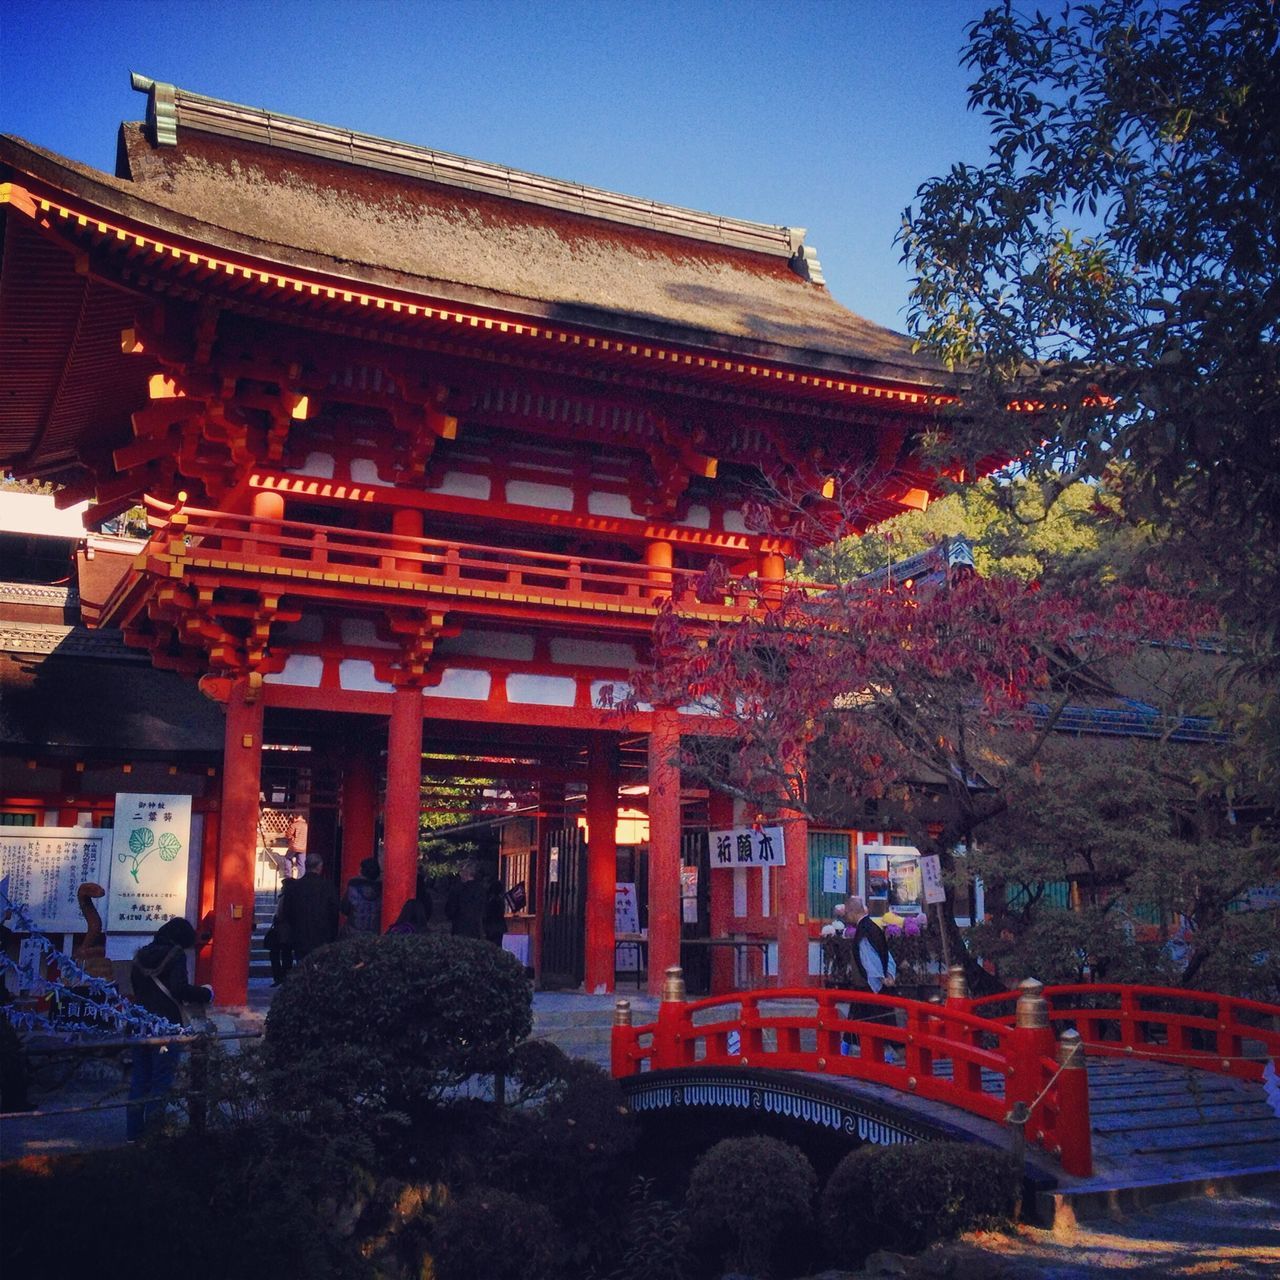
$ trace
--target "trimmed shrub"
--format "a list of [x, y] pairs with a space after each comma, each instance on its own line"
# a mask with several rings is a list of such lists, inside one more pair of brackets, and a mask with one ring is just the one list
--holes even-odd
[[780, 1264], [785, 1256], [802, 1265], [809, 1253], [808, 1243], [817, 1178], [809, 1161], [800, 1149], [771, 1137], [757, 1136], [722, 1140], [702, 1155], [692, 1169], [685, 1205], [686, 1216], [696, 1245], [731, 1269], [761, 1276], [788, 1273]]
[[848, 1154], [834, 1170], [821, 1197], [822, 1229], [832, 1257], [847, 1265], [882, 1247], [902, 1252], [916, 1252], [937, 1241], [954, 1238], [963, 1232], [1009, 1220], [1015, 1207], [1019, 1173], [1011, 1156], [993, 1149], [966, 1143], [927, 1142], [886, 1147], [864, 1146]]
[[653, 1193], [653, 1180], [640, 1177], [634, 1182], [628, 1196], [629, 1208], [623, 1229], [621, 1261], [609, 1275], [608, 1280], [685, 1280], [690, 1266], [689, 1230], [683, 1213]]
[[[558, 1064], [548, 1055], [531, 1074], [543, 1083], [544, 1093], [536, 1108], [509, 1113], [514, 1122], [506, 1147], [489, 1154], [491, 1181], [514, 1194], [544, 1203], [564, 1226], [572, 1244], [567, 1260], [577, 1267], [599, 1266], [617, 1251], [627, 1189], [633, 1177], [628, 1163], [638, 1141], [638, 1131], [618, 1083], [597, 1065], [565, 1059]], [[563, 1074], [556, 1080], [552, 1067]]]
[[339, 1237], [323, 1194], [349, 1199], [359, 1195], [359, 1174], [340, 1150], [324, 1140], [296, 1134], [294, 1148], [286, 1153], [255, 1129], [201, 1136], [193, 1135], [59, 1158], [31, 1158], [0, 1165], [0, 1201], [4, 1206], [4, 1255], [7, 1274], [67, 1277], [117, 1274], [121, 1258], [136, 1256], [129, 1269], [143, 1275], [151, 1268], [191, 1280], [219, 1280], [242, 1276], [304, 1276], [316, 1280], [369, 1280], [373, 1273], [350, 1240]]
[[359, 935], [314, 952], [277, 993], [266, 1022], [263, 1053], [276, 1105], [312, 1110], [323, 1105], [414, 1114], [435, 1104], [470, 1077], [504, 1070], [531, 1027], [531, 989], [522, 967], [510, 954], [485, 942], [439, 934], [378, 937]]
[[449, 1202], [441, 1208], [436, 1220], [431, 1249], [435, 1280], [550, 1280], [559, 1275], [557, 1228], [546, 1207], [501, 1190], [477, 1190]]

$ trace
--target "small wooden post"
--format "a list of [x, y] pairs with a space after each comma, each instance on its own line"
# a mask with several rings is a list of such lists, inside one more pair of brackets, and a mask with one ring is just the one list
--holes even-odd
[[1077, 1030], [1067, 1029], [1059, 1039], [1057, 1052], [1061, 1073], [1058, 1078], [1059, 1104], [1058, 1128], [1062, 1167], [1065, 1173], [1086, 1178], [1092, 1174], [1091, 1133], [1087, 1069], [1084, 1043]]
[[1056, 1042], [1049, 1024], [1048, 1003], [1043, 996], [1043, 983], [1028, 977], [1019, 986], [1019, 996], [1016, 1008], [1016, 1023], [1011, 1035], [1012, 1074], [1009, 1079], [1006, 1096], [1010, 1103], [1023, 1102], [1030, 1105], [1038, 1095], [1041, 1083], [1040, 1061], [1045, 1058], [1052, 1058], [1056, 1049]]
[[613, 1077], [619, 1078], [637, 1073], [637, 1066], [629, 1054], [635, 1042], [630, 1000], [620, 999], [615, 1002], [614, 1018], [611, 1039], [611, 1073]]
[[686, 1065], [685, 1058], [691, 1047], [683, 1042], [684, 1006], [686, 999], [686, 989], [682, 970], [678, 965], [666, 968], [653, 1045], [654, 1055], [651, 1066], [655, 1068], [670, 1068]]

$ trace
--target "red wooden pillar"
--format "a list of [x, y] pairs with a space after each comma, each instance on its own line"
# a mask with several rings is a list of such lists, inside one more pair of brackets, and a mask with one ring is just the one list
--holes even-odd
[[[260, 490], [253, 493], [251, 511], [253, 516], [265, 520], [276, 521], [284, 519], [285, 507], [283, 495], [274, 491]], [[251, 528], [256, 537], [245, 549], [252, 555], [272, 555], [277, 553], [278, 548], [274, 540], [278, 533], [277, 526], [264, 523], [260, 524], [255, 522]]]
[[785, 558], [779, 553], [760, 553], [757, 574], [762, 586], [762, 594], [766, 600], [775, 601], [780, 600], [782, 595], [781, 581], [785, 575]]
[[613, 992], [615, 973], [615, 889], [617, 877], [617, 802], [619, 779], [619, 757], [617, 740], [614, 734], [594, 733], [590, 737], [587, 792], [587, 819], [589, 831], [585, 933], [584, 989], [590, 993]]
[[793, 811], [782, 813], [784, 823], [785, 865], [773, 873], [778, 877], [777, 894], [778, 980], [780, 988], [810, 986], [811, 979], [808, 970], [808, 825], [805, 819]]
[[382, 917], [384, 931], [396, 919], [405, 902], [416, 894], [422, 764], [422, 693], [416, 688], [398, 689], [393, 693], [388, 738], [384, 824], [384, 849]]
[[[205, 919], [212, 914], [216, 924], [216, 891], [219, 860], [218, 856], [221, 813], [216, 809], [207, 809], [202, 813], [204, 818], [201, 851], [200, 885], [197, 930]], [[212, 983], [212, 953], [209, 946], [198, 949], [196, 961], [196, 982], [202, 983]]]
[[649, 809], [650, 832], [649, 857], [649, 946], [648, 969], [650, 994], [661, 995], [666, 969], [679, 966], [681, 928], [680, 907], [681, 811], [680, 807], [679, 730], [676, 712], [668, 709], [654, 709], [648, 747]]
[[[415, 509], [396, 509], [392, 515], [392, 533], [398, 537], [418, 539], [422, 537], [424, 532], [424, 516], [422, 511]], [[404, 572], [422, 572], [423, 560], [411, 556], [394, 559], [392, 567]]]
[[[713, 844], [710, 861], [710, 937], [725, 937], [730, 933], [732, 925], [733, 897], [733, 870], [729, 868], [718, 869]], [[734, 989], [734, 952], [728, 947], [711, 947], [711, 994], [721, 994]], [[708, 799], [709, 826], [713, 830], [728, 830], [734, 826], [734, 803], [732, 797], [712, 791]]]
[[654, 599], [671, 595], [673, 580], [672, 568], [673, 564], [673, 548], [671, 543], [666, 541], [651, 541], [646, 544], [645, 551], [646, 563], [649, 567], [648, 577], [651, 585], [649, 593]]
[[247, 1002], [250, 945], [254, 921], [254, 868], [257, 846], [264, 704], [255, 696], [250, 701], [247, 679], [234, 681], [226, 708], [221, 820], [211, 964], [211, 977], [218, 1005], [241, 1005]]
[[370, 743], [364, 742], [353, 749], [343, 764], [341, 800], [342, 838], [341, 882], [344, 886], [352, 877], [358, 875], [361, 861], [375, 855], [377, 795], [376, 756]]

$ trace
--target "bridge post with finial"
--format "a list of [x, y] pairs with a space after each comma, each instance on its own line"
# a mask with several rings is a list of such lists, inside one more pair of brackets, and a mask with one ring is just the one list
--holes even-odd
[[678, 966], [670, 966], [665, 970], [662, 992], [653, 1044], [654, 1054], [651, 1066], [655, 1068], [672, 1068], [691, 1064], [693, 1060], [693, 1045], [688, 1033], [685, 1007], [686, 1001], [686, 988], [682, 969]]
[[611, 1041], [611, 1073], [616, 1079], [636, 1073], [639, 1068], [632, 1055], [636, 1037], [633, 1025], [631, 1002], [626, 999], [619, 999], [615, 1002]]
[[[1020, 1100], [1029, 1104], [1038, 1096], [1042, 1083], [1041, 1063], [1055, 1055], [1056, 1042], [1049, 1020], [1049, 1005], [1043, 994], [1044, 986], [1036, 979], [1028, 978], [1019, 983], [1014, 1027], [1010, 1036], [1010, 1073], [1005, 1096], [1011, 1102]], [[1032, 1116], [1030, 1137], [1038, 1141], [1043, 1135], [1037, 1132], [1037, 1117]]]
[[1075, 1029], [1067, 1029], [1058, 1040], [1057, 1058], [1060, 1069], [1058, 1080], [1058, 1142], [1063, 1171], [1074, 1176], [1086, 1177], [1092, 1175], [1091, 1127], [1086, 1056], [1083, 1039]]

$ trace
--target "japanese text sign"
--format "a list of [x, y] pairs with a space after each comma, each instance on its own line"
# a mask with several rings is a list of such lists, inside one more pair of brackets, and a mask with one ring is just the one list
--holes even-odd
[[923, 884], [924, 902], [929, 905], [945, 902], [945, 893], [940, 866], [940, 859], [938, 855], [923, 855], [920, 859], [920, 868]]
[[112, 832], [84, 827], [37, 827], [0, 826], [0, 873], [10, 879], [7, 894], [11, 901], [25, 905], [34, 923], [47, 932], [83, 932], [86, 926], [76, 898], [78, 887], [87, 881], [106, 885], [110, 874], [109, 852]]
[[116, 799], [111, 881], [104, 926], [108, 931], [131, 932], [152, 932], [171, 917], [186, 915], [192, 802], [190, 795], [146, 795], [118, 793]]
[[785, 846], [782, 826], [763, 827], [744, 827], [710, 831], [710, 864], [713, 869], [731, 867], [769, 867], [785, 865]]

